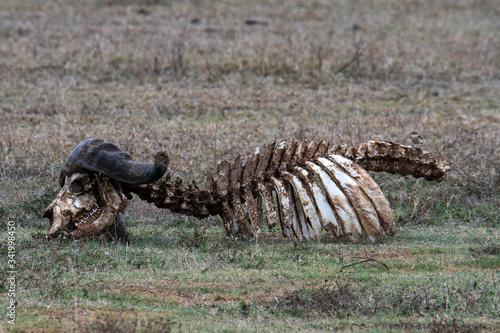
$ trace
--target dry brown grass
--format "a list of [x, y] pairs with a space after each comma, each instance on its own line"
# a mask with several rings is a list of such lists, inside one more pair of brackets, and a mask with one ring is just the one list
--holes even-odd
[[[444, 183], [434, 184], [388, 175], [374, 175], [389, 198], [402, 227], [424, 228], [428, 225], [453, 229], [461, 225], [473, 226], [486, 233], [485, 228], [499, 228], [500, 149], [500, 8], [495, 0], [471, 1], [364, 1], [358, 2], [290, 1], [283, 5], [270, 1], [137, 1], [3, 0], [0, 7], [0, 218], [18, 221], [21, 226], [37, 228], [40, 238], [48, 223], [41, 218], [41, 211], [58, 189], [57, 179], [60, 168], [73, 148], [84, 138], [97, 137], [114, 142], [140, 160], [151, 160], [157, 150], [169, 152], [172, 173], [185, 179], [202, 181], [220, 158], [249, 153], [256, 147], [276, 139], [287, 138], [325, 139], [331, 142], [352, 145], [372, 139], [409, 143], [408, 134], [415, 129], [424, 137], [424, 148], [451, 162], [454, 169]], [[133, 203], [138, 211], [150, 213], [152, 209]], [[436, 323], [436, 330], [442, 330], [448, 323]], [[499, 247], [490, 240], [489, 247]]]
[[[14, 1], [5, 3], [1, 28], [2, 154], [8, 160], [3, 169], [48, 158], [47, 148], [61, 160], [73, 146], [85, 137], [96, 136], [111, 140], [132, 151], [140, 158], [148, 158], [155, 149], [166, 148], [178, 162], [200, 155], [225, 156], [230, 153], [247, 152], [253, 147], [278, 137], [326, 138], [331, 141], [349, 144], [370, 139], [390, 139], [404, 142], [409, 131], [415, 129], [424, 134], [427, 149], [441, 151], [460, 166], [466, 156], [484, 155], [495, 159], [498, 155], [498, 82], [500, 66], [494, 1], [433, 4], [370, 2], [362, 6], [315, 3], [304, 5], [296, 3], [286, 7], [264, 3], [223, 2], [216, 4], [175, 2], [167, 6], [122, 6], [120, 1], [58, 2], [48, 0], [42, 5]], [[250, 17], [269, 23], [264, 26], [247, 26], [243, 21]], [[473, 162], [487, 164], [483, 157]], [[486, 174], [493, 173], [494, 163]]]
[[[26, 176], [51, 188], [62, 164], [76, 144], [85, 138], [98, 137], [114, 142], [140, 160], [149, 160], [156, 150], [166, 149], [171, 157], [173, 173], [187, 179], [201, 180], [220, 158], [249, 153], [254, 148], [275, 139], [290, 137], [327, 140], [333, 143], [355, 144], [371, 139], [387, 139], [408, 144], [408, 133], [415, 129], [425, 137], [424, 147], [450, 161], [455, 168], [450, 178], [459, 188], [480, 197], [497, 195], [500, 178], [499, 48], [497, 7], [493, 1], [474, 1], [429, 3], [375, 1], [361, 5], [317, 2], [291, 2], [287, 7], [265, 2], [257, 3], [230, 1], [211, 4], [203, 2], [153, 2], [142, 5], [117, 1], [48, 1], [40, 3], [33, 1], [6, 1], [1, 6], [0, 43], [0, 155], [3, 161], [0, 168], [3, 186], [0, 204], [4, 206], [34, 196], [31, 191], [21, 191]], [[264, 24], [249, 25], [244, 22], [249, 18]], [[378, 181], [402, 181], [380, 176]], [[445, 200], [458, 199], [453, 191]]]

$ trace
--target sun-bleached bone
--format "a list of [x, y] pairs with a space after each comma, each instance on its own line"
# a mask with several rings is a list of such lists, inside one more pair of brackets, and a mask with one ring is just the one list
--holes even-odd
[[164, 180], [159, 180], [167, 170], [169, 160], [166, 152], [159, 152], [152, 163], [136, 162], [130, 155], [111, 143], [98, 139], [87, 139], [77, 146], [62, 169], [60, 177], [61, 191], [44, 213], [50, 220], [49, 238], [54, 238], [63, 230], [69, 230], [71, 239], [95, 235], [105, 230], [118, 231], [126, 237], [126, 233], [121, 212], [134, 192], [142, 199], [153, 203], [158, 207], [200, 218], [219, 215], [223, 221], [227, 234], [231, 236], [258, 237], [264, 232], [264, 221], [269, 229], [280, 224], [283, 236], [300, 240], [319, 240], [323, 229], [332, 237], [345, 237], [353, 242], [359, 242], [365, 233], [371, 242], [382, 242], [384, 233], [392, 237], [395, 231], [393, 216], [389, 203], [367, 171], [383, 171], [440, 181], [451, 168], [447, 163], [433, 158], [429, 152], [391, 142], [368, 142], [355, 147], [336, 146], [330, 147], [325, 141], [289, 141], [273, 142], [257, 149], [248, 157], [237, 156], [233, 162], [224, 159], [218, 163], [216, 175], [207, 175], [204, 191], [193, 182], [186, 187], [180, 179], [171, 180], [168, 174]]
[[323, 141], [292, 141], [274, 142], [254, 151], [246, 160], [239, 156], [231, 163], [227, 160], [219, 161], [216, 177], [208, 176], [205, 190], [201, 190], [193, 183], [186, 189], [179, 178], [173, 184], [168, 176], [165, 180], [150, 184], [130, 186], [129, 190], [137, 194], [142, 199], [153, 203], [158, 207], [200, 218], [218, 214], [222, 219], [228, 235], [233, 236], [239, 233], [248, 237], [258, 237], [263, 231], [263, 221], [266, 220], [269, 228], [279, 223], [284, 237], [291, 237], [300, 240], [318, 240], [323, 229], [332, 237], [346, 237], [353, 242], [360, 242], [364, 232], [372, 242], [382, 242], [384, 232], [391, 237], [396, 232], [391, 207], [376, 183], [366, 171], [385, 171], [440, 181], [451, 168], [447, 163], [433, 158], [428, 152], [391, 142], [368, 142], [356, 147], [335, 146], [331, 148]]
[[122, 190], [122, 185], [141, 184], [153, 182], [161, 178], [167, 170], [168, 164], [168, 155], [163, 152], [156, 154], [154, 163], [144, 163], [133, 160], [130, 154], [122, 151], [115, 145], [100, 139], [94, 138], [82, 141], [73, 151], [61, 171], [59, 179], [61, 189], [53, 202], [45, 209], [43, 216], [50, 220], [48, 239], [56, 238], [63, 230], [69, 231], [69, 237], [75, 239], [95, 235], [104, 232], [111, 238], [127, 239], [127, 234], [120, 212], [127, 206], [127, 199]]

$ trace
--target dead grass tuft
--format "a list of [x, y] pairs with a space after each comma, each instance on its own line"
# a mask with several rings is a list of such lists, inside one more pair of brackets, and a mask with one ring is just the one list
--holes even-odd
[[[125, 317], [120, 315], [100, 314], [95, 319], [90, 322], [79, 322], [77, 323], [80, 327], [79, 331], [83, 333], [95, 333], [93, 332], [102, 333], [116, 333], [139, 332], [162, 332], [169, 333], [173, 331], [174, 324], [171, 320], [160, 318], [153, 320], [148, 320], [144, 318], [140, 318], [136, 313], [134, 318]], [[175, 325], [175, 329], [181, 329], [181, 325]]]
[[[278, 321], [279, 331], [290, 329], [285, 322], [296, 317], [327, 318], [329, 329], [347, 318], [361, 329], [365, 319], [398, 320], [397, 324], [373, 328], [429, 329], [434, 314], [465, 313], [463, 320], [433, 323], [436, 330], [484, 329], [470, 322], [483, 317], [491, 329], [498, 312], [492, 305], [497, 299], [488, 274], [497, 267], [498, 245], [494, 240], [498, 233], [500, 198], [500, 48], [497, 1], [389, 1], [351, 2], [291, 1], [287, 3], [228, 0], [216, 4], [200, 1], [123, 1], [115, 0], [63, 1], [5, 0], [0, 3], [0, 218], [17, 222], [20, 238], [18, 260], [24, 265], [21, 296], [30, 304], [26, 311], [50, 319], [41, 311], [50, 306], [66, 309], [70, 297], [80, 297], [89, 308], [108, 307], [123, 314], [121, 304], [137, 304], [137, 298], [102, 304], [90, 297], [122, 279], [152, 279], [161, 274], [191, 281], [193, 268], [203, 271], [194, 283], [210, 279], [222, 279], [214, 273], [228, 271], [241, 289], [278, 277], [286, 280], [276, 302], [266, 296], [253, 300], [254, 291], [221, 305], [195, 304], [202, 314], [184, 314], [190, 309], [175, 307], [175, 316], [186, 316], [192, 323], [214, 317], [211, 311], [221, 309], [245, 321], [241, 331], [268, 327], [257, 320], [269, 314], [258, 307], [263, 304], [276, 311], [271, 317]], [[394, 274], [390, 286], [369, 282], [346, 284], [342, 278], [322, 287], [305, 285], [317, 277], [293, 275], [306, 268], [320, 275], [325, 268], [310, 265], [320, 259], [332, 260], [339, 248], [363, 257], [374, 251], [368, 244], [355, 245], [332, 242], [303, 250], [298, 244], [290, 255], [287, 241], [259, 240], [259, 247], [271, 246], [272, 259], [245, 241], [224, 240], [220, 221], [191, 221], [133, 200], [124, 215], [131, 232], [131, 243], [112, 258], [105, 253], [110, 244], [95, 239], [86, 243], [47, 243], [43, 236], [49, 225], [40, 213], [59, 189], [57, 182], [60, 169], [74, 147], [85, 138], [96, 137], [111, 141], [140, 161], [150, 161], [158, 150], [169, 152], [172, 176], [201, 183], [220, 159], [250, 154], [254, 148], [278, 139], [324, 139], [333, 144], [353, 145], [370, 140], [388, 140], [410, 144], [408, 133], [418, 131], [424, 138], [423, 148], [450, 162], [453, 170], [445, 181], [437, 184], [393, 175], [372, 174], [390, 201], [399, 226], [397, 235], [382, 245], [390, 271], [376, 274]], [[143, 321], [103, 316], [103, 325], [88, 326], [88, 330], [132, 330]], [[468, 274], [466, 278], [446, 288], [438, 284], [446, 278], [422, 282], [417, 277], [435, 274]], [[89, 276], [93, 283], [80, 281], [61, 267], [74, 267]], [[41, 323], [28, 316], [19, 329], [28, 330]], [[331, 271], [343, 266], [336, 261], [324, 263]], [[318, 257], [297, 260], [317, 250]], [[406, 324], [407, 315], [422, 322]], [[218, 323], [212, 323], [215, 331], [226, 329]], [[156, 326], [170, 328], [168, 320]], [[167, 251], [156, 257], [150, 251]], [[431, 251], [437, 245], [447, 250]], [[224, 317], [229, 322], [240, 320]]]
[[455, 332], [462, 333], [483, 332], [488, 332], [491, 328], [486, 325], [482, 325], [466, 324], [461, 321], [454, 318], [450, 320], [447, 320], [443, 318], [439, 318], [434, 320], [432, 324], [428, 325], [427, 329], [433, 333], [448, 333]]
[[481, 249], [476, 249], [470, 248], [470, 251], [474, 257], [496, 256], [500, 255], [500, 244], [491, 244]]

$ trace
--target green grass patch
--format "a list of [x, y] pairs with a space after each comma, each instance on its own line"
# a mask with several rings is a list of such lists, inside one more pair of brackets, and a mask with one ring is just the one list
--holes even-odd
[[[500, 77], [498, 19], [496, 1], [466, 2], [398, 2], [395, 6], [382, 0], [366, 2], [255, 2], [232, 0], [220, 5], [197, 1], [43, 1], [0, 1], [0, 257], [6, 264], [8, 220], [16, 225], [17, 318], [15, 327], [6, 323], [9, 271], [0, 269], [0, 326], [7, 332], [276, 332], [300, 331], [441, 332], [499, 331], [499, 216]], [[274, 140], [297, 138], [353, 146], [369, 140], [388, 140], [411, 145], [408, 134], [415, 130], [424, 137], [423, 149], [451, 163], [453, 169], [442, 183], [389, 174], [371, 173], [393, 208], [397, 234], [376, 245], [365, 239], [358, 245], [323, 235], [320, 242], [294, 242], [271, 236], [259, 240], [227, 238], [219, 218], [199, 220], [155, 208], [135, 197], [124, 212], [131, 243], [107, 243], [104, 237], [75, 241], [61, 239], [47, 241], [48, 221], [40, 216], [59, 190], [58, 175], [73, 148], [85, 138], [98, 137], [115, 143], [138, 160], [150, 162], [157, 151], [168, 151], [172, 176], [201, 184], [221, 159], [248, 154]]]

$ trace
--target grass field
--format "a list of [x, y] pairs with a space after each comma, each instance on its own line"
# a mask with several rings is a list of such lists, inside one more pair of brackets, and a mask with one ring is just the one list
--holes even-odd
[[[430, 1], [262, 1], [2, 0], [0, 4], [0, 263], [0, 325], [5, 332], [194, 332], [372, 331], [491, 332], [500, 330], [500, 20], [500, 7], [496, 0]], [[388, 174], [372, 174], [391, 203], [397, 224], [397, 233], [379, 245], [324, 238], [321, 242], [299, 243], [272, 237], [278, 230], [257, 241], [226, 239], [222, 222], [216, 218], [201, 220], [164, 211], [134, 198], [124, 213], [131, 236], [131, 244], [107, 243], [101, 238], [86, 241], [46, 240], [48, 221], [40, 216], [59, 190], [57, 179], [62, 166], [72, 150], [83, 138], [97, 137], [113, 142], [140, 161], [151, 161], [156, 151], [168, 151], [171, 175], [200, 182], [215, 169], [218, 160], [252, 152], [254, 148], [277, 139], [324, 139], [331, 143], [353, 145], [370, 140], [390, 140], [409, 145], [409, 132], [417, 130], [425, 140], [422, 148], [451, 163], [453, 169], [444, 182], [436, 183]], [[16, 325], [9, 324], [8, 223], [15, 224]]]

